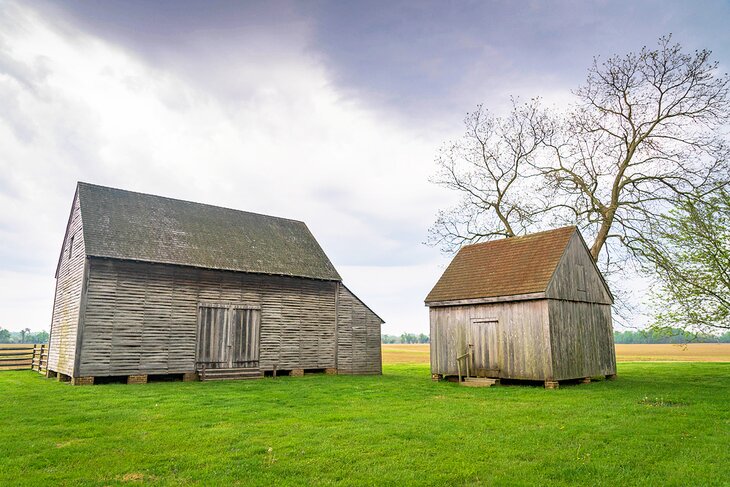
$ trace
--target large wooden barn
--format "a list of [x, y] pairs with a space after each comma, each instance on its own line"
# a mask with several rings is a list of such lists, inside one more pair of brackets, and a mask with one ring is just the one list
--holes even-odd
[[581, 379], [586, 382], [596, 376], [615, 377], [616, 370], [611, 311], [613, 297], [577, 228], [566, 227], [525, 236], [468, 245], [461, 248], [425, 300], [430, 312], [431, 368], [434, 380], [449, 376], [465, 377], [475, 385], [481, 383], [488, 385], [502, 379], [544, 381], [546, 388], [556, 388], [560, 380]]
[[380, 328], [383, 321], [349, 290], [305, 224], [297, 221], [88, 184], [78, 183], [58, 264], [48, 363], [49, 375], [84, 385], [110, 377], [125, 378], [130, 382], [146, 382], [149, 376], [179, 374], [186, 380], [258, 377], [266, 373], [289, 373], [296, 376], [312, 370], [349, 374], [381, 374]]

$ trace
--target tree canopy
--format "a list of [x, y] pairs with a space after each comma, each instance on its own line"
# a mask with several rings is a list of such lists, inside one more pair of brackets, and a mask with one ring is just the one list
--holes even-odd
[[[464, 137], [444, 145], [437, 158], [438, 170], [432, 181], [462, 194], [458, 206], [440, 211], [430, 231], [429, 242], [450, 253], [466, 243], [518, 235], [561, 225], [577, 225], [589, 243], [591, 254], [606, 274], [622, 274], [627, 268], [648, 270], [656, 267], [644, 265], [658, 220], [686, 202], [699, 202], [728, 185], [730, 152], [726, 134], [730, 113], [730, 79], [711, 58], [710, 50], [687, 52], [669, 36], [660, 38], [655, 49], [644, 47], [639, 52], [613, 56], [603, 61], [594, 60], [584, 83], [573, 92], [573, 101], [566, 109], [547, 108], [538, 97], [525, 103], [514, 101], [509, 115], [495, 116], [482, 106], [466, 116]], [[670, 259], [671, 245], [652, 249]]]

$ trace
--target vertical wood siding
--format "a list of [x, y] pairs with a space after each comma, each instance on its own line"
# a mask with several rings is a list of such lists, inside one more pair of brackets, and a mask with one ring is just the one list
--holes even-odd
[[[262, 370], [301, 368], [305, 369], [334, 368], [336, 343], [335, 322], [335, 282], [199, 269], [175, 266], [91, 258], [79, 375], [123, 375], [139, 373], [158, 374], [192, 371], [195, 367], [198, 306], [199, 302], [252, 303], [260, 306], [260, 366]], [[350, 323], [366, 324], [352, 336], [356, 345], [349, 354], [344, 349], [339, 355], [346, 363], [349, 359], [352, 372], [375, 373], [380, 371], [380, 321], [374, 331], [372, 319], [358, 302], [349, 314]], [[353, 349], [357, 357], [352, 360]]]
[[574, 233], [569, 242], [548, 286], [546, 293], [548, 298], [597, 303], [611, 304], [611, 297], [607, 291], [599, 272], [596, 268], [588, 251], [585, 247], [578, 233]]
[[550, 329], [555, 380], [559, 380], [612, 374], [616, 373], [615, 353], [610, 305], [556, 300], [549, 300]]
[[[504, 378], [535, 380], [544, 380], [552, 375], [552, 366], [549, 342], [548, 309], [546, 300], [525, 301], [462, 306], [430, 307], [431, 339], [431, 370], [433, 374], [454, 375], [458, 373], [456, 357], [465, 353], [469, 342], [474, 342], [474, 353], [483, 357], [490, 354], [494, 355], [494, 340], [491, 333], [472, 334], [473, 319], [496, 319], [497, 364], [500, 370], [499, 377]], [[487, 354], [482, 353], [483, 348], [491, 348]]]
[[381, 320], [344, 286], [339, 286], [338, 309], [338, 359], [337, 368], [339, 373], [350, 374], [382, 374], [381, 341]]
[[[57, 277], [50, 336], [48, 364], [50, 370], [73, 376], [76, 353], [77, 334], [79, 323], [80, 304], [84, 278], [84, 270], [86, 261], [83, 231], [78, 196], [76, 196], [73, 203], [67, 233], [63, 245]], [[69, 257], [69, 248], [72, 238], [73, 242], [72, 252]]]

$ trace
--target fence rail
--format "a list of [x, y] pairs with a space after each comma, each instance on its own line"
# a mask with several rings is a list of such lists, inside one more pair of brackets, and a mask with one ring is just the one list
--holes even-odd
[[0, 346], [0, 371], [7, 370], [26, 370], [30, 369], [42, 372], [46, 371], [48, 356], [48, 344], [4, 344]]

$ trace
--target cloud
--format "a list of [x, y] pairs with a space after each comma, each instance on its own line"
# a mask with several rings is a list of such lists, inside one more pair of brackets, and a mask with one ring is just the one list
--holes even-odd
[[[384, 317], [394, 316], [393, 333], [407, 322], [410, 330], [427, 327], [419, 299], [417, 315], [402, 314], [403, 289], [422, 288], [425, 274], [434, 282], [438, 273], [436, 252], [421, 245], [427, 227], [445, 195], [426, 181], [433, 168], [434, 141], [341, 93], [328, 77], [328, 70], [302, 46], [301, 52], [263, 59], [246, 49], [224, 56], [219, 63], [203, 62], [214, 79], [204, 83], [205, 73], [190, 77], [188, 70], [168, 69], [64, 23], [60, 25], [36, 11], [13, 4], [1, 4], [0, 9], [0, 169], [3, 175], [0, 184], [0, 290], [16, 290], [0, 310], [0, 327], [39, 329], [49, 322], [52, 303], [52, 278], [76, 180], [84, 181], [305, 220], [337, 266], [347, 270], [352, 290]], [[385, 295], [372, 284], [381, 273], [390, 280]], [[208, 54], [210, 49], [201, 43], [191, 49]]]

